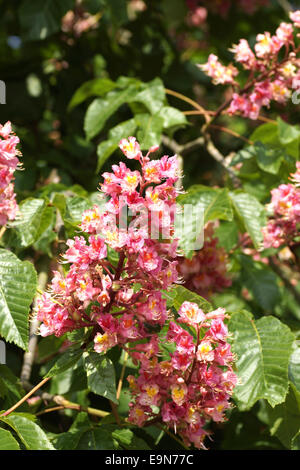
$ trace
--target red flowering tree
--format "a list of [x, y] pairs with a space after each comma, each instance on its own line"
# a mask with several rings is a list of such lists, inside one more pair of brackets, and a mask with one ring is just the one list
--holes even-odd
[[[97, 450], [227, 449], [299, 449], [300, 417], [300, 350], [298, 345], [300, 309], [300, 166], [299, 159], [300, 127], [294, 124], [300, 84], [300, 11], [281, 7], [279, 24], [270, 23], [270, 31], [257, 31], [253, 24], [262, 12], [274, 12], [270, 1], [215, 2], [175, 0], [178, 16], [172, 16], [173, 6], [168, 0], [150, 5], [141, 0], [121, 1], [116, 9], [114, 2], [64, 1], [45, 13], [38, 1], [23, 1], [19, 11], [21, 35], [8, 35], [7, 42], [19, 61], [19, 49], [42, 41], [41, 81], [33, 72], [26, 81], [28, 91], [35, 99], [48, 99], [40, 122], [26, 123], [8, 107], [0, 132], [0, 449]], [[256, 33], [241, 39], [236, 28], [234, 44], [224, 52], [223, 42], [214, 43], [213, 29], [218, 23], [229, 25], [235, 15], [243, 17]], [[167, 51], [159, 65], [162, 74], [146, 69], [145, 56], [158, 57], [157, 22]], [[74, 70], [73, 63], [89, 43], [93, 53], [92, 61]], [[151, 42], [131, 45], [132, 36], [137, 40], [140, 26]], [[191, 87], [184, 87], [185, 60], [192, 71]], [[103, 35], [103, 57], [94, 48], [99, 30]], [[55, 86], [69, 96], [55, 101]], [[55, 33], [62, 48], [52, 54]], [[4, 20], [10, 22], [14, 13], [4, 8]], [[70, 70], [70, 92], [65, 85]], [[233, 54], [234, 64], [224, 65]], [[177, 87], [176, 70], [182, 73]], [[104, 56], [108, 49], [113, 63]]]

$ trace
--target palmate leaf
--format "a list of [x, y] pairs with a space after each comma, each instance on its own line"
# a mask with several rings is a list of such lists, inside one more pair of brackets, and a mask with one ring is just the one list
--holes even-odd
[[212, 305], [201, 296], [189, 290], [182, 286], [178, 285], [169, 292], [164, 292], [164, 296], [167, 300], [168, 307], [173, 307], [178, 311], [183, 302], [187, 301], [196, 303], [205, 313], [207, 313], [213, 310]]
[[123, 138], [127, 138], [130, 136], [134, 135], [137, 125], [134, 119], [130, 119], [112, 128], [109, 132], [108, 136], [108, 140], [103, 141], [98, 145], [97, 152], [98, 157], [97, 172], [99, 172], [103, 165], [110, 156], [118, 147], [119, 142]]
[[243, 192], [231, 192], [230, 195], [232, 202], [237, 218], [244, 228], [248, 233], [252, 240], [255, 248], [259, 248], [262, 242], [263, 238], [262, 232], [262, 228], [265, 224], [265, 212], [264, 208], [255, 197], [250, 194]]
[[165, 94], [163, 82], [159, 78], [155, 78], [155, 79], [149, 82], [142, 85], [142, 90], [137, 93], [131, 101], [135, 101], [143, 104], [148, 109], [151, 114], [157, 113], [161, 108], [163, 102], [165, 98]]
[[37, 275], [33, 265], [26, 261], [22, 262], [12, 253], [4, 249], [0, 249], [0, 334], [9, 342], [13, 342], [22, 349], [26, 349], [28, 341], [28, 317], [29, 309], [36, 291], [37, 283]]
[[153, 115], [145, 113], [135, 114], [135, 120], [136, 124], [139, 128], [137, 135], [137, 138], [140, 144], [142, 150], [146, 150], [155, 145], [160, 145], [162, 130], [163, 132], [163, 119], [158, 113]]
[[97, 353], [84, 354], [84, 366], [86, 371], [89, 390], [96, 394], [104, 397], [117, 403], [116, 394], [115, 373], [114, 366], [111, 360]]
[[300, 347], [296, 346], [291, 356], [289, 366], [289, 377], [291, 381], [294, 385], [299, 393], [300, 393]]
[[71, 347], [67, 349], [67, 351], [62, 354], [54, 364], [48, 371], [46, 375], [46, 377], [53, 377], [64, 372], [75, 365], [79, 360], [81, 357], [83, 352], [79, 347], [77, 344], [76, 347]]
[[129, 85], [127, 89], [121, 90], [114, 90], [110, 92], [103, 98], [96, 98], [90, 105], [85, 116], [84, 127], [85, 132], [88, 139], [91, 139], [97, 135], [103, 128], [108, 118], [123, 104], [132, 100], [136, 95], [138, 91], [137, 86], [133, 84], [134, 85]]
[[28, 450], [56, 450], [51, 443], [43, 430], [35, 423], [32, 420], [17, 414], [13, 414], [7, 417], [0, 417], [0, 420], [4, 423], [10, 426], [17, 434], [20, 439]]
[[19, 444], [9, 431], [0, 428], [0, 450], [19, 450], [20, 448]]
[[231, 203], [227, 189], [213, 188], [202, 185], [194, 185], [189, 188], [186, 194], [183, 195], [178, 198], [178, 203], [183, 205], [188, 204], [195, 205], [203, 209], [204, 217], [204, 224], [211, 220], [217, 219], [226, 220], [232, 220], [233, 214]]
[[56, 235], [54, 231], [53, 231], [56, 219], [56, 213], [55, 208], [47, 204], [46, 200], [41, 198], [28, 198], [21, 202], [20, 206], [20, 213], [18, 219], [11, 223], [10, 226], [14, 229], [9, 232], [11, 237], [9, 240], [10, 246], [13, 246], [17, 248], [25, 248], [31, 245], [34, 245], [35, 249], [47, 252], [50, 252], [49, 249], [51, 242], [55, 239]]
[[271, 435], [276, 436], [286, 448], [290, 448], [299, 449], [300, 417], [300, 394], [295, 387], [291, 382], [287, 396], [285, 401], [274, 408], [262, 401], [260, 413], [259, 414], [263, 422], [269, 425]]
[[250, 256], [242, 255], [240, 257], [242, 268], [242, 278], [245, 285], [253, 295], [254, 302], [255, 302], [265, 310], [271, 312], [272, 310], [280, 299], [280, 292], [275, 273], [262, 263], [254, 262]]
[[186, 257], [192, 256], [194, 249], [200, 249], [203, 241], [203, 232], [204, 226], [207, 222], [215, 219], [228, 220], [232, 220], [233, 216], [232, 206], [227, 189], [216, 189], [201, 185], [196, 185], [189, 188], [186, 194], [179, 197], [177, 201], [181, 208], [180, 212], [176, 217], [175, 225], [176, 237], [179, 238], [179, 247], [183, 250]]
[[277, 319], [271, 316], [259, 318], [256, 322], [251, 313], [245, 311], [232, 314], [229, 324], [229, 329], [233, 336], [233, 350], [237, 356], [237, 369], [240, 382], [235, 388], [235, 397], [241, 410], [250, 409], [257, 400], [264, 398], [274, 407], [276, 405], [284, 401], [288, 390], [288, 368], [289, 360], [292, 350], [292, 345], [294, 337], [289, 328]]
[[79, 89], [77, 89], [70, 102], [68, 108], [70, 110], [92, 96], [102, 96], [115, 88], [116, 88], [116, 84], [112, 80], [105, 78], [98, 78], [84, 83]]

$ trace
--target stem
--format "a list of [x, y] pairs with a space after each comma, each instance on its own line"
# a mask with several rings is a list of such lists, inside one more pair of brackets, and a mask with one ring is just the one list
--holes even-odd
[[110, 404], [112, 411], [113, 414], [116, 421], [119, 426], [121, 425], [121, 421], [119, 416], [118, 413], [116, 404], [110, 400]]
[[5, 232], [7, 228], [5, 224], [4, 226], [1, 227], [0, 232], [0, 239], [1, 239]]
[[188, 103], [203, 114], [205, 118], [206, 122], [209, 122], [209, 113], [200, 105], [195, 101], [182, 94], [175, 91], [169, 89], [165, 89], [166, 94], [172, 95], [173, 96], [179, 99]]
[[[102, 418], [109, 415], [111, 413], [104, 411], [89, 407], [85, 407], [73, 402], [71, 402], [60, 395], [52, 395], [46, 392], [36, 394], [41, 398], [41, 400], [48, 402], [52, 401], [59, 406], [54, 408], [59, 409], [71, 409], [84, 412]], [[41, 383], [30, 391], [30, 393], [23, 398], [26, 399], [40, 388]], [[33, 386], [30, 384], [25, 384], [26, 389]], [[37, 414], [41, 414], [47, 412], [47, 409]], [[49, 411], [55, 411], [52, 407]], [[8, 414], [7, 411], [3, 416]], [[49, 380], [49, 378], [43, 380]]]
[[189, 448], [178, 438], [165, 427], [163, 425], [159, 424], [155, 424], [155, 426], [162, 430], [167, 434], [174, 440], [182, 446], [185, 450], [189, 450]]
[[124, 360], [123, 364], [119, 381], [116, 396], [117, 400], [119, 400], [122, 388], [124, 376], [125, 374], [126, 365], [128, 358], [128, 353], [126, 350], [124, 356]]
[[248, 144], [251, 145], [253, 144], [253, 142], [241, 135], [234, 131], [223, 126], [222, 126], [211, 124], [210, 127], [221, 130], [221, 131], [229, 134], [233, 136], [242, 140]]
[[50, 380], [50, 377], [46, 377], [28, 393], [20, 400], [13, 406], [8, 410], [1, 415], [0, 416], [7, 416], [13, 412], [16, 409], [23, 403], [41, 387], [48, 381]]
[[94, 408], [81, 406], [80, 404], [74, 403], [67, 400], [63, 397], [58, 395], [53, 397], [53, 401], [59, 405], [66, 409], [71, 409], [88, 413], [89, 414], [102, 418], [107, 416], [111, 413], [105, 411], [96, 409]]
[[[21, 383], [30, 381], [31, 372], [35, 354], [37, 343], [37, 338], [36, 334], [39, 326], [39, 322], [35, 316], [31, 321], [30, 330], [30, 334], [28, 347], [28, 351], [24, 355], [22, 368], [20, 377]], [[42, 291], [45, 289], [47, 283], [48, 277], [48, 266], [43, 269], [38, 276], [38, 289]], [[37, 299], [37, 295], [34, 300], [34, 308], [36, 307]]]

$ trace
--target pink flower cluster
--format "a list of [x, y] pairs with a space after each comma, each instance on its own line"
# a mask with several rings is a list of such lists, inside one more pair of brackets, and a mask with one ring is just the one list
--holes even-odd
[[[194, 444], [198, 448], [204, 448], [204, 439], [209, 432], [203, 428], [209, 419], [219, 423], [225, 420], [225, 410], [230, 407], [229, 399], [237, 382], [237, 378], [232, 368], [234, 357], [227, 341], [228, 331], [223, 321], [225, 317], [225, 310], [221, 308], [206, 314], [194, 303], [185, 301], [181, 306], [177, 323], [171, 321], [165, 338], [159, 339], [157, 335], [153, 335], [149, 343], [136, 345], [130, 352], [132, 358], [140, 363], [139, 377], [128, 376], [128, 380], [133, 398], [130, 407], [129, 421], [140, 426], [145, 426], [161, 420], [182, 437], [186, 445]], [[173, 346], [172, 351], [166, 359], [160, 361], [159, 357], [168, 343]], [[182, 328], [178, 323], [184, 324]]]
[[79, 37], [85, 32], [97, 28], [99, 23], [100, 14], [94, 15], [89, 14], [84, 8], [81, 4], [81, 2], [77, 0], [75, 6], [74, 10], [70, 10], [63, 16], [61, 24], [61, 28], [63, 32], [68, 33], [72, 33], [75, 37]]
[[[170, 289], [178, 279], [177, 264], [177, 240], [173, 238], [174, 213], [167, 209], [174, 206], [177, 193], [174, 185], [179, 177], [177, 158], [164, 156], [158, 160], [150, 160], [149, 155], [158, 148], [152, 147], [144, 157], [134, 136], [120, 141], [120, 147], [126, 158], [138, 161], [142, 171], [130, 170], [123, 162], [112, 167], [113, 173], [105, 173], [101, 189], [107, 198], [103, 211], [97, 205], [83, 213], [81, 227], [85, 234], [67, 242], [68, 248], [64, 254], [64, 261], [71, 266], [65, 275], [58, 271], [54, 273], [49, 294], [45, 292], [37, 304], [37, 317], [41, 322], [40, 333], [44, 336], [52, 334], [58, 336], [78, 328], [91, 327], [91, 332], [86, 344], [93, 343], [95, 352], [102, 353], [117, 345], [128, 351], [134, 362], [140, 362], [139, 378], [128, 377], [132, 389], [133, 401], [130, 406], [129, 421], [141, 426], [154, 419], [161, 420], [180, 434], [188, 445], [194, 443], [196, 447], [202, 447], [206, 433], [202, 427], [208, 419], [222, 422], [237, 378], [231, 368], [233, 357], [226, 339], [229, 332], [224, 324], [225, 310], [219, 309], [206, 315], [197, 305], [185, 301], [180, 308], [178, 322], [184, 324], [187, 330], [173, 321], [169, 323], [167, 337], [160, 342], [158, 333], [171, 315], [161, 291]], [[166, 341], [175, 346], [175, 350], [166, 361], [158, 361], [160, 349]], [[169, 238], [148, 236], [149, 225], [156, 232], [169, 228]], [[113, 264], [107, 254], [112, 248], [118, 256], [118, 262]], [[125, 215], [130, 212], [129, 221]]]
[[[247, 39], [241, 39], [239, 44], [233, 46], [231, 50], [234, 54], [235, 62], [245, 70], [249, 71], [248, 79], [242, 87], [237, 80], [239, 70], [232, 65], [224, 66], [215, 54], [210, 54], [207, 63], [199, 66], [212, 80], [214, 84], [230, 84], [234, 90], [232, 96], [224, 108], [229, 115], [237, 114], [256, 120], [262, 107], [268, 107], [272, 101], [284, 104], [291, 96], [293, 89], [299, 87], [300, 79], [300, 73], [299, 68], [300, 60], [297, 56], [300, 49], [296, 47], [294, 37], [294, 29], [299, 27], [300, 10], [290, 14], [293, 23], [281, 23], [274, 36], [267, 32], [257, 35], [254, 51], [250, 48]], [[282, 53], [282, 58], [278, 55]]]
[[290, 244], [299, 233], [300, 215], [300, 190], [299, 186], [300, 182], [300, 162], [297, 162], [297, 169], [295, 173], [290, 176], [293, 183], [283, 184], [271, 191], [271, 202], [268, 207], [272, 215], [268, 222], [267, 226], [263, 228], [264, 240], [264, 244], [266, 248], [271, 247], [277, 248], [284, 244], [286, 245]]
[[16, 196], [14, 192], [14, 186], [13, 182], [14, 176], [14, 172], [20, 164], [18, 156], [21, 155], [16, 147], [19, 142], [19, 138], [12, 132], [11, 123], [7, 122], [4, 126], [0, 125], [0, 204], [0, 226], [5, 225], [10, 220], [14, 220], [18, 210], [18, 206], [16, 202]]
[[[95, 351], [103, 352], [117, 344], [121, 344], [146, 337], [149, 333], [143, 324], [163, 325], [167, 318], [166, 302], [162, 298], [161, 290], [169, 288], [178, 279], [176, 255], [177, 240], [172, 238], [173, 233], [174, 211], [167, 211], [175, 206], [177, 191], [174, 186], [179, 176], [177, 157], [164, 156], [159, 160], [150, 160], [149, 155], [158, 149], [153, 147], [144, 157], [134, 136], [120, 142], [120, 147], [126, 157], [138, 161], [141, 166], [141, 171], [131, 171], [122, 161], [119, 166], [113, 165], [113, 173], [103, 173], [104, 181], [100, 188], [108, 198], [102, 213], [97, 205], [83, 213], [81, 227], [87, 235], [67, 241], [68, 248], [64, 255], [65, 262], [70, 264], [70, 268], [65, 276], [55, 271], [51, 286], [51, 294], [46, 292], [37, 304], [37, 315], [42, 324], [39, 330], [43, 336], [54, 334], [58, 337], [68, 331], [86, 326], [94, 326], [93, 335]], [[107, 246], [118, 253], [120, 259], [115, 267], [107, 258]], [[166, 239], [162, 239], [160, 235], [163, 231], [168, 232]], [[153, 232], [158, 235], [156, 239], [152, 237]]]
[[197, 251], [191, 259], [178, 257], [178, 272], [183, 278], [185, 287], [207, 299], [208, 299], [216, 292], [220, 291], [225, 288], [230, 286], [232, 282], [227, 273], [227, 255], [224, 249], [218, 245], [218, 239], [214, 235], [214, 229], [213, 224], [209, 223], [205, 228], [204, 239], [204, 244], [201, 250]]

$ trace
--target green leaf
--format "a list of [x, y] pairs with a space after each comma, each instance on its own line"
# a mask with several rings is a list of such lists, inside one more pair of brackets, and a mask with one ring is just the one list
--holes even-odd
[[15, 439], [10, 432], [0, 428], [0, 450], [19, 450], [20, 448], [19, 444], [18, 443]]
[[186, 194], [183, 195], [178, 198], [178, 203], [182, 205], [189, 204], [193, 206], [196, 205], [203, 210], [204, 216], [204, 224], [211, 220], [219, 219], [224, 220], [232, 220], [233, 214], [231, 203], [227, 189], [213, 188], [202, 185], [194, 185], [189, 188]]
[[278, 133], [280, 142], [284, 145], [290, 144], [292, 142], [296, 140], [299, 141], [300, 134], [300, 131], [297, 126], [293, 126], [283, 121], [279, 116], [277, 120], [278, 124]]
[[97, 353], [92, 352], [94, 353], [90, 353], [84, 357], [84, 364], [87, 375], [88, 385], [89, 390], [98, 395], [100, 395], [118, 404], [116, 396], [115, 372], [113, 364], [111, 360]]
[[276, 436], [286, 448], [296, 447], [299, 441], [300, 421], [300, 395], [293, 384], [290, 384], [289, 392], [284, 403], [280, 404], [274, 408], [272, 408], [267, 404], [265, 405], [264, 414], [266, 417], [266, 421], [270, 428], [271, 435]]
[[44, 431], [35, 423], [32, 420], [20, 415], [16, 414], [12, 414], [4, 418], [0, 416], [0, 420], [11, 427], [17, 434], [20, 439], [28, 450], [55, 450], [55, 449], [47, 437]]
[[300, 429], [297, 434], [292, 438], [291, 447], [292, 450], [300, 450]]
[[263, 143], [264, 144], [271, 144], [275, 145], [279, 143], [278, 140], [278, 127], [277, 123], [266, 123], [256, 128], [255, 130], [251, 135], [249, 139], [252, 141], [259, 141]]
[[50, 222], [49, 217], [49, 212], [44, 218], [43, 215], [46, 208], [46, 203], [44, 199], [40, 199], [28, 198], [21, 202], [20, 207], [20, 215], [18, 220], [14, 221], [11, 225], [16, 231], [17, 238], [21, 247], [27, 247], [31, 245], [37, 241], [42, 235], [44, 231], [48, 228]]
[[183, 302], [187, 301], [196, 303], [205, 313], [207, 313], [213, 310], [212, 305], [203, 298], [197, 294], [189, 290], [182, 286], [179, 285], [175, 287], [169, 292], [165, 293], [165, 297], [167, 300], [168, 307], [174, 307], [178, 311], [181, 306]]
[[136, 114], [135, 119], [136, 123], [139, 128], [137, 135], [137, 138], [140, 144], [142, 150], [146, 150], [155, 145], [159, 145], [161, 141], [161, 136], [163, 129], [163, 118], [158, 114], [151, 115], [149, 114], [143, 113], [141, 114]]
[[8, 367], [4, 365], [0, 365], [0, 397], [6, 398], [5, 408], [8, 408], [14, 404], [19, 401], [24, 394], [24, 392], [20, 384], [20, 380], [16, 377]]
[[296, 388], [299, 393], [300, 393], [300, 347], [296, 347], [293, 352], [290, 359], [289, 368], [289, 378]]
[[50, 385], [50, 393], [56, 395], [64, 395], [68, 393], [87, 389], [87, 383], [86, 376], [81, 359], [76, 364], [65, 371], [59, 374], [52, 378]]
[[130, 119], [112, 128], [109, 132], [108, 136], [108, 140], [102, 142], [98, 145], [97, 152], [98, 157], [97, 172], [99, 172], [103, 165], [110, 156], [118, 147], [119, 142], [123, 138], [127, 138], [130, 136], [134, 135], [137, 126], [134, 119]]
[[229, 330], [234, 334], [233, 345], [233, 350], [236, 354], [238, 359], [236, 365], [240, 382], [235, 388], [234, 395], [241, 409], [250, 409], [256, 401], [262, 398], [266, 398], [272, 407], [284, 401], [288, 390], [288, 366], [289, 360], [292, 350], [293, 335], [288, 327], [281, 322], [276, 318], [271, 316], [263, 317], [255, 321], [251, 313], [244, 311], [232, 314], [229, 324]]
[[83, 434], [80, 439], [76, 449], [79, 450], [114, 450], [115, 448], [114, 442], [112, 437], [110, 433], [107, 433], [106, 429], [101, 427], [91, 429]]
[[85, 116], [84, 127], [86, 134], [88, 139], [91, 139], [97, 135], [103, 128], [108, 118], [123, 104], [129, 101], [135, 97], [137, 93], [137, 89], [136, 85], [131, 85], [124, 90], [114, 90], [108, 93], [105, 98], [96, 98], [90, 105]]
[[78, 348], [78, 346], [75, 347], [70, 347], [66, 352], [62, 354], [59, 358], [47, 373], [45, 377], [52, 377], [65, 371], [74, 366], [79, 360], [83, 353], [82, 349]]
[[256, 156], [257, 164], [262, 170], [271, 174], [278, 174], [279, 170], [284, 159], [284, 154], [281, 149], [277, 148], [268, 147], [264, 145], [260, 142], [255, 143]]
[[215, 235], [218, 239], [218, 244], [225, 248], [227, 252], [234, 248], [238, 242], [238, 228], [235, 222], [233, 221], [222, 221], [215, 231]]
[[74, 0], [24, 0], [19, 9], [19, 16], [21, 25], [24, 32], [24, 36], [26, 40], [39, 40], [44, 39], [54, 33], [59, 32], [61, 25], [61, 18], [68, 10], [73, 9], [74, 4]]
[[181, 127], [188, 124], [188, 122], [184, 114], [179, 110], [170, 106], [164, 106], [159, 110], [158, 114], [163, 120], [163, 128], [166, 129], [177, 127]]
[[0, 334], [9, 342], [13, 342], [22, 349], [26, 349], [28, 341], [28, 317], [29, 309], [36, 291], [37, 281], [37, 275], [33, 265], [27, 261], [21, 261], [12, 253], [4, 249], [0, 249]]
[[76, 197], [69, 198], [67, 199], [66, 204], [66, 212], [64, 218], [66, 220], [74, 224], [77, 224], [81, 222], [83, 212], [88, 209], [91, 208], [91, 204], [89, 200], [85, 198], [78, 196], [74, 196]]
[[265, 310], [271, 312], [280, 299], [280, 293], [277, 278], [273, 271], [261, 263], [255, 263], [252, 258], [241, 254], [242, 274], [242, 279], [245, 285], [253, 295], [253, 300]]
[[264, 208], [255, 197], [247, 193], [241, 192], [234, 193], [232, 191], [230, 194], [233, 205], [238, 219], [242, 224], [242, 225], [251, 238], [256, 249], [260, 248], [262, 241], [263, 241], [262, 228], [265, 224], [265, 212]]
[[92, 96], [102, 96], [116, 88], [116, 84], [109, 79], [105, 78], [99, 78], [85, 82], [79, 89], [77, 89], [70, 102], [68, 107], [69, 111], [84, 101]]
[[177, 202], [181, 207], [180, 213], [176, 214], [175, 227], [176, 236], [179, 240], [179, 247], [183, 250], [186, 257], [192, 257], [194, 249], [200, 249], [203, 245], [203, 233], [204, 226], [208, 221], [217, 219], [228, 220], [232, 220], [233, 216], [232, 206], [227, 189], [216, 189], [201, 185], [196, 185], [189, 188], [186, 194], [178, 197]]
[[165, 95], [164, 86], [160, 78], [156, 78], [151, 81], [142, 85], [144, 89], [136, 94], [129, 102], [138, 102], [143, 103], [148, 110], [153, 114], [157, 113], [162, 107], [163, 103], [165, 99]]
[[35, 243], [34, 247], [37, 251], [41, 251], [47, 254], [51, 257], [52, 256], [51, 251], [51, 243], [57, 238], [57, 234], [54, 231], [55, 224], [56, 220], [56, 211], [55, 207], [45, 207], [41, 217], [41, 221], [40, 226], [42, 234]]

